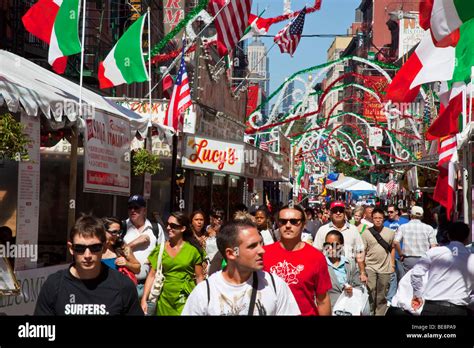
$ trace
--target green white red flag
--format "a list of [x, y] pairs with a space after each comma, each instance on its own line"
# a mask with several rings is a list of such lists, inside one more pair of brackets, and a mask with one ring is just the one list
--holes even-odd
[[142, 50], [142, 40], [143, 30], [146, 14], [139, 18], [129, 27], [103, 61], [99, 63], [99, 67], [98, 78], [101, 89], [108, 88], [123, 84], [130, 84], [136, 82], [143, 82], [148, 80], [148, 75]]
[[416, 50], [398, 72], [387, 90], [386, 99], [395, 102], [413, 102], [417, 96], [422, 84], [437, 81], [448, 81], [452, 79], [455, 67], [455, 50], [453, 47], [439, 48], [434, 45], [429, 32], [426, 32]]
[[27, 31], [41, 40], [49, 44], [48, 61], [54, 71], [60, 74], [64, 73], [67, 65], [67, 56], [73, 55], [81, 52], [81, 44], [79, 40], [78, 25], [79, 21], [80, 5], [79, 0], [40, 0], [32, 6], [22, 18], [22, 21]]
[[465, 23], [474, 17], [474, 1], [470, 0], [425, 0], [420, 3], [420, 23], [422, 27], [426, 29], [429, 27], [435, 44], [440, 47], [445, 47], [448, 45], [455, 45], [459, 37], [459, 33], [458, 29]]

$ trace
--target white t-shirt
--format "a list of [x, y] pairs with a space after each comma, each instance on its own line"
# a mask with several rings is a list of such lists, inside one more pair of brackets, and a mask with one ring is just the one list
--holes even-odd
[[260, 235], [262, 236], [263, 241], [263, 245], [267, 245], [271, 244], [275, 242], [270, 231], [268, 229], [260, 231]]
[[[134, 255], [141, 265], [140, 273], [136, 275], [138, 280], [145, 280], [149, 271], [149, 266], [147, 263], [147, 259], [152, 250], [156, 247], [157, 240], [153, 232], [152, 225], [148, 218], [145, 222], [145, 226], [141, 233], [137, 229], [130, 221], [131, 220], [127, 219], [127, 232], [124, 238], [124, 242], [128, 244], [140, 236], [144, 234], [148, 235], [150, 242], [147, 246], [141, 245], [143, 246], [136, 247], [133, 251]], [[164, 236], [164, 233], [160, 225], [158, 223], [159, 232], [159, 236]]]
[[[210, 299], [208, 303], [208, 289], [205, 281], [198, 284], [189, 296], [182, 312], [182, 315], [212, 315], [223, 316], [248, 315], [248, 313], [252, 291], [253, 276], [247, 282], [238, 285], [227, 282], [220, 271], [211, 275], [208, 280], [210, 291]], [[270, 274], [262, 271], [258, 271], [258, 287], [254, 311], [254, 315], [300, 315], [300, 311], [296, 301], [288, 285], [280, 278], [274, 275], [275, 288], [273, 285]]]

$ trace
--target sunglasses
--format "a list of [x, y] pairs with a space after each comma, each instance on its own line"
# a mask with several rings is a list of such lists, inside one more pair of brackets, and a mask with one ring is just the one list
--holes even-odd
[[278, 224], [281, 226], [283, 226], [287, 225], [288, 222], [290, 222], [290, 224], [296, 226], [300, 224], [301, 223], [301, 219], [283, 219], [279, 218], [278, 220]]
[[222, 220], [224, 218], [221, 216], [215, 216], [217, 215], [213, 216], [213, 218], [218, 220]]
[[345, 209], [341, 207], [336, 207], [330, 210], [332, 211], [330, 212], [335, 213], [344, 213], [345, 211]]
[[101, 252], [103, 248], [103, 244], [102, 243], [98, 243], [96, 244], [87, 245], [79, 244], [73, 244], [72, 247], [73, 251], [78, 254], [84, 254], [86, 251], [86, 249], [89, 249], [91, 253], [97, 253]]
[[121, 232], [121, 230], [107, 230], [107, 232], [113, 235], [119, 235]]
[[130, 206], [129, 205], [128, 210], [139, 210], [143, 207], [135, 205], [134, 206]]
[[176, 230], [182, 228], [182, 225], [180, 225], [172, 223], [168, 223], [168, 227], [169, 225], [171, 229]]
[[394, 211], [388, 211], [389, 214], [394, 213], [396, 212]]

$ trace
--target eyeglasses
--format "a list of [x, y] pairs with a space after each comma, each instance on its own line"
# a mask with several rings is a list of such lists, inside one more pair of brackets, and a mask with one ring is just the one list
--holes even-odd
[[117, 235], [121, 233], [121, 230], [107, 230], [107, 232], [113, 235]]
[[97, 253], [101, 252], [103, 248], [103, 244], [102, 243], [98, 243], [96, 244], [87, 245], [79, 244], [73, 244], [72, 247], [73, 251], [78, 254], [84, 254], [86, 251], [86, 249], [89, 249], [91, 253]]
[[168, 225], [171, 229], [176, 230], [182, 228], [182, 225], [172, 223], [168, 223], [167, 227]]
[[290, 222], [290, 224], [296, 226], [300, 224], [301, 223], [301, 219], [284, 219], [280, 218], [278, 219], [278, 223], [280, 226], [284, 226], [287, 225], [288, 222]]
[[345, 209], [341, 207], [336, 207], [331, 209], [331, 213], [344, 213], [345, 211]]

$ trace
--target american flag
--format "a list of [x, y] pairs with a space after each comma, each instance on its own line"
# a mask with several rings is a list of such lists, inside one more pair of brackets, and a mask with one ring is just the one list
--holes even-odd
[[[248, 20], [252, 5], [252, 0], [211, 0], [209, 3], [208, 11], [215, 19], [215, 25], [217, 32], [217, 40], [218, 52], [221, 57], [227, 55], [237, 44], [243, 35], [248, 25]], [[223, 8], [222, 12], [218, 12]]]
[[182, 117], [187, 108], [188, 108], [192, 105], [189, 82], [185, 64], [184, 56], [185, 50], [185, 42], [183, 39], [183, 46], [181, 62], [180, 67], [174, 87], [170, 102], [165, 116], [164, 125], [174, 128], [177, 133], [182, 122]]
[[306, 8], [305, 6], [300, 12], [295, 20], [290, 23], [281, 30], [277, 34], [274, 39], [274, 42], [277, 43], [280, 48], [281, 53], [289, 53], [292, 57], [300, 41], [303, 30], [305, 20]]
[[391, 180], [386, 184], [385, 188], [386, 187], [388, 193], [392, 193], [396, 188], [397, 187], [397, 183], [393, 180]]

